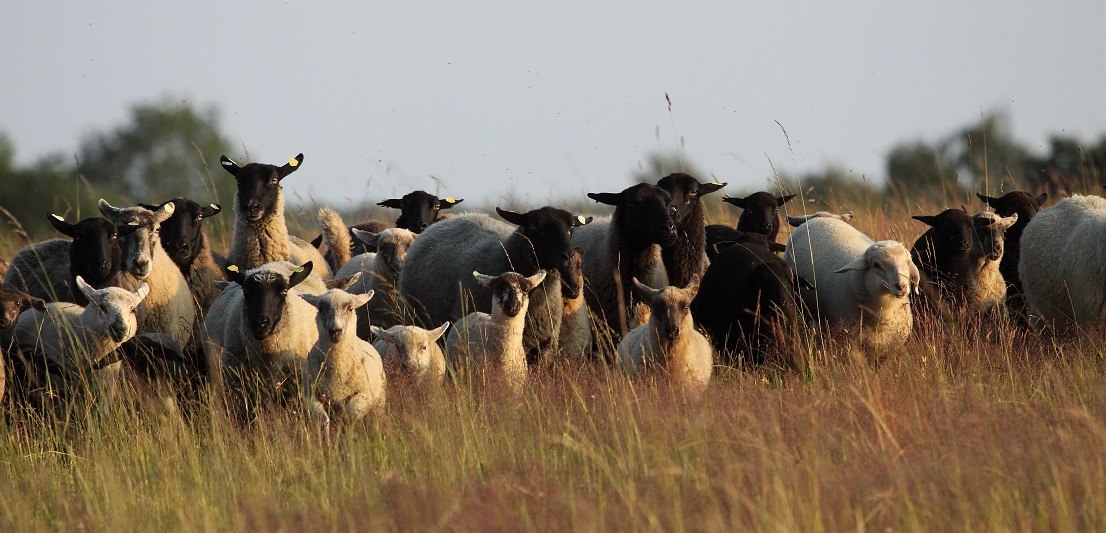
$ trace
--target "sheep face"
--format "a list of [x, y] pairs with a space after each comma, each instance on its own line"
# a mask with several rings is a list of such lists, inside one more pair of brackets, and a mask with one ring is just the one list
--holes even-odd
[[676, 341], [690, 321], [690, 306], [697, 293], [700, 280], [698, 275], [693, 275], [688, 285], [683, 288], [669, 286], [662, 289], [653, 289], [633, 278], [632, 282], [635, 295], [650, 306], [650, 320], [657, 322], [658, 332], [665, 341]]
[[1043, 193], [1035, 198], [1023, 191], [1012, 191], [998, 198], [990, 197], [977, 193], [977, 197], [987, 205], [993, 208], [1000, 216], [1007, 217], [1016, 214], [1026, 223], [1040, 210], [1048, 198], [1048, 193]]
[[176, 208], [170, 201], [154, 211], [140, 207], [118, 208], [101, 199], [99, 203], [100, 212], [119, 228], [127, 227], [134, 230], [123, 236], [121, 242], [123, 253], [123, 267], [138, 279], [146, 279], [151, 273], [155, 248], [160, 245], [160, 224], [169, 218]]
[[225, 155], [220, 158], [221, 165], [226, 171], [235, 177], [237, 183], [236, 206], [239, 214], [248, 222], [258, 222], [276, 214], [281, 196], [280, 181], [299, 168], [303, 161], [303, 154], [299, 154], [280, 167], [274, 165], [255, 163], [240, 166]]
[[798, 216], [787, 216], [786, 218], [790, 226], [797, 227], [810, 220], [816, 218], [831, 218], [850, 223], [854, 215], [851, 211], [841, 214], [837, 214], [826, 211], [818, 211], [818, 212], [810, 214]]
[[95, 284], [100, 284], [121, 268], [122, 252], [118, 238], [120, 233], [130, 233], [135, 228], [127, 227], [118, 229], [111, 221], [103, 218], [88, 218], [73, 224], [66, 223], [60, 216], [52, 214], [47, 217], [55, 229], [73, 239], [71, 246], [70, 259], [73, 270], [81, 272], [86, 280]]
[[400, 228], [390, 228], [377, 233], [373, 233], [354, 228], [350, 230], [358, 240], [375, 248], [379, 258], [383, 259], [386, 268], [395, 280], [399, 276], [409, 248], [417, 236], [415, 232]]
[[464, 201], [450, 197], [441, 199], [436, 196], [420, 190], [409, 193], [400, 198], [387, 199], [376, 205], [402, 210], [400, 216], [395, 223], [397, 228], [406, 229], [417, 234], [422, 232], [431, 224], [436, 221], [441, 210], [451, 208]]
[[160, 225], [160, 236], [162, 247], [173, 261], [186, 273], [190, 268], [197, 254], [202, 247], [202, 221], [219, 213], [222, 209], [217, 203], [203, 206], [189, 199], [178, 197], [156, 206], [144, 204], [139, 205], [151, 211], [156, 211], [171, 203], [174, 207], [173, 214]]
[[871, 245], [860, 258], [838, 269], [835, 273], [842, 273], [850, 271], [864, 271], [864, 283], [869, 294], [878, 294], [885, 290], [897, 298], [907, 298], [913, 288], [915, 292], [920, 282], [920, 274], [917, 266], [913, 263], [910, 253], [903, 244], [896, 241], [880, 241]]
[[517, 232], [528, 239], [533, 249], [539, 268], [545, 270], [564, 267], [572, 256], [571, 237], [574, 229], [592, 222], [592, 217], [573, 216], [566, 211], [550, 207], [545, 207], [525, 213], [519, 213], [502, 209], [497, 207], [496, 211], [505, 220], [518, 226]]
[[431, 346], [444, 335], [451, 323], [446, 322], [434, 330], [427, 330], [414, 326], [394, 326], [386, 330], [376, 326], [372, 326], [371, 330], [378, 338], [395, 347], [393, 351], [381, 351], [384, 365], [391, 368], [398, 368], [411, 375], [416, 376], [421, 375], [430, 369], [432, 355]]
[[271, 270], [255, 269], [244, 275], [236, 265], [227, 265], [226, 272], [229, 280], [241, 285], [245, 306], [245, 320], [250, 333], [258, 340], [262, 340], [272, 335], [276, 330], [287, 305], [288, 292], [309, 276], [313, 266], [310, 261], [292, 271], [291, 276], [287, 277]]
[[720, 190], [727, 184], [714, 182], [701, 184], [696, 178], [684, 173], [674, 173], [662, 178], [657, 182], [657, 186], [667, 191], [671, 196], [671, 204], [677, 209], [673, 218], [676, 225], [682, 225], [689, 217], [704, 195]]
[[582, 291], [583, 279], [583, 254], [581, 248], [575, 248], [570, 258], [559, 271], [561, 276], [561, 287], [562, 297], [566, 299], [573, 300], [579, 297]]
[[773, 242], [778, 234], [780, 223], [778, 213], [781, 206], [795, 197], [794, 194], [777, 197], [767, 192], [756, 192], [744, 198], [724, 197], [723, 201], [743, 209], [737, 225], [737, 229], [748, 232], [766, 234]]
[[951, 256], [968, 254], [971, 250], [974, 234], [975, 222], [963, 209], [947, 209], [936, 215], [916, 215], [911, 217], [932, 227], [933, 231], [927, 231], [931, 245], [938, 255], [944, 255]]
[[676, 226], [673, 217], [677, 215], [677, 208], [672, 202], [672, 196], [665, 190], [651, 184], [643, 183], [628, 188], [619, 193], [588, 193], [588, 197], [600, 203], [617, 207], [615, 215], [621, 228], [629, 228], [621, 233], [621, 238], [633, 247], [657, 244], [667, 247], [675, 243], [677, 236]]
[[79, 289], [90, 302], [86, 308], [86, 314], [90, 309], [94, 314], [93, 324], [97, 331], [106, 332], [113, 341], [120, 343], [134, 336], [137, 331], [137, 308], [149, 291], [149, 286], [143, 282], [133, 293], [124, 289], [116, 287], [109, 287], [97, 290], [88, 285], [81, 276], [77, 276], [76, 281]]
[[543, 270], [528, 278], [515, 272], [507, 272], [495, 277], [485, 275], [475, 271], [473, 275], [479, 283], [490, 290], [493, 296], [493, 309], [498, 306], [507, 317], [515, 317], [519, 315], [527, 303], [529, 292], [541, 284], [547, 274]]
[[41, 309], [45, 307], [44, 301], [16, 290], [0, 287], [0, 330], [5, 330], [14, 326], [21, 312], [30, 307]]
[[1019, 217], [1016, 213], [1008, 217], [1001, 217], [994, 213], [983, 212], [972, 215], [975, 228], [975, 238], [973, 242], [972, 256], [976, 258], [984, 258], [990, 261], [1000, 261], [1004, 253], [1004, 237], [1006, 230], [1016, 223]]
[[364, 305], [372, 298], [374, 291], [371, 290], [364, 294], [358, 295], [352, 295], [341, 289], [331, 289], [318, 296], [308, 295], [301, 295], [306, 301], [317, 309], [316, 322], [320, 335], [326, 335], [332, 344], [341, 342], [347, 333], [351, 331], [356, 332], [356, 309]]

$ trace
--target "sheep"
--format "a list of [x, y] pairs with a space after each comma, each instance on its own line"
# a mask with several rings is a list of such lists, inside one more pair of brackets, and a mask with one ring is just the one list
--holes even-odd
[[740, 243], [753, 242], [763, 246], [772, 252], [783, 252], [787, 249], [785, 245], [773, 241], [769, 241], [766, 234], [746, 232], [724, 225], [709, 225], [705, 227], [706, 243], [706, 252], [708, 261], [713, 261], [718, 252], [729, 247], [731, 243]]
[[1073, 195], [1036, 214], [1025, 228], [1021, 238], [1021, 254], [1018, 267], [1029, 311], [1043, 320], [1045, 326], [1062, 333], [1071, 327], [1081, 327], [1101, 324], [1106, 317], [1106, 293], [1102, 281], [1106, 275], [1106, 260], [1103, 256], [1103, 240], [1106, 235], [1106, 199], [1098, 196]]
[[[1005, 285], [997, 268], [1003, 252], [1003, 232], [1017, 220], [1016, 216], [1002, 218], [985, 213], [972, 217], [962, 209], [947, 209], [936, 215], [917, 215], [912, 218], [931, 226], [913, 245], [911, 252], [914, 263], [920, 268], [923, 301], [928, 308], [947, 316], [961, 311], [990, 312], [1005, 299]], [[994, 277], [1000, 278], [996, 284]]]
[[25, 393], [47, 384], [52, 379], [47, 373], [58, 373], [51, 377], [62, 381], [64, 391], [83, 383], [95, 383], [110, 389], [110, 384], [104, 383], [113, 374], [110, 369], [99, 369], [106, 356], [136, 334], [138, 326], [137, 309], [151, 290], [146, 283], [139, 284], [133, 292], [119, 287], [93, 288], [78, 275], [74, 283], [90, 303], [84, 306], [68, 302], [51, 302], [22, 312], [14, 328], [14, 340], [19, 349], [20, 368], [27, 369], [28, 373], [18, 372], [13, 376]]
[[571, 244], [582, 249], [586, 301], [596, 317], [597, 326], [603, 326], [615, 342], [626, 332], [627, 317], [626, 310], [632, 308], [632, 299], [628, 289], [631, 279], [635, 277], [653, 286], [667, 286], [668, 279], [661, 255], [661, 248], [674, 245], [678, 237], [672, 216], [678, 211], [671, 203], [671, 195], [660, 187], [644, 183], [632, 186], [618, 193], [588, 193], [589, 198], [607, 205], [616, 206], [613, 215], [597, 219], [591, 224], [574, 233]]
[[42, 308], [45, 304], [44, 300], [30, 295], [6, 285], [0, 285], [0, 332], [7, 330], [14, 326], [20, 314], [29, 307]]
[[769, 250], [766, 235], [745, 233], [748, 237], [741, 241], [720, 244], [702, 280], [697, 294], [690, 307], [695, 321], [703, 328], [724, 362], [735, 366], [744, 363], [760, 364], [772, 361], [773, 353], [785, 347], [790, 327], [799, 323], [799, 314], [796, 302], [797, 279], [792, 270], [784, 260]]
[[903, 342], [913, 327], [913, 316], [910, 305], [910, 292], [917, 291], [920, 275], [906, 248], [901, 242], [888, 240], [875, 242], [844, 221], [831, 218], [813, 218], [795, 229], [788, 240], [784, 259], [798, 277], [813, 284], [815, 289], [803, 288], [798, 291], [806, 306], [831, 328], [843, 327], [853, 341], [858, 341], [862, 347], [879, 353]]
[[563, 309], [559, 339], [559, 344], [566, 357], [571, 360], [583, 361], [590, 357], [593, 345], [593, 332], [591, 320], [584, 294], [583, 255], [581, 248], [575, 248], [561, 279]]
[[1025, 327], [1029, 326], [1024, 293], [1018, 270], [1020, 258], [1020, 242], [1025, 227], [1041, 209], [1048, 198], [1048, 193], [1043, 193], [1035, 198], [1023, 191], [1012, 191], [998, 198], [991, 197], [976, 193], [980, 200], [994, 209], [997, 214], [1004, 217], [1018, 215], [1017, 222], [1005, 231], [1005, 251], [998, 269], [1006, 283], [1006, 308], [1014, 318], [1017, 324]]
[[160, 225], [160, 238], [162, 247], [184, 276], [200, 314], [207, 310], [219, 293], [214, 281], [225, 280], [222, 268], [213, 255], [203, 230], [203, 221], [221, 212], [221, 206], [217, 204], [202, 205], [187, 198], [177, 197], [157, 205], [138, 204], [148, 210], [155, 211], [170, 203], [174, 206], [173, 214]]
[[159, 226], [173, 214], [175, 207], [173, 203], [166, 203], [155, 212], [142, 207], [118, 208], [101, 198], [98, 204], [100, 212], [118, 228], [127, 228], [131, 231], [119, 240], [123, 250], [123, 266], [128, 275], [121, 286], [128, 287], [144, 281], [150, 286], [150, 292], [139, 311], [139, 333], [164, 333], [169, 335], [182, 347], [191, 347], [197, 320], [197, 310], [186, 279], [177, 266], [161, 247]]
[[[400, 215], [394, 224], [377, 220], [358, 223], [349, 228], [350, 255], [354, 256], [377, 251], [372, 244], [358, 241], [351, 230], [355, 229], [372, 233], [379, 233], [386, 229], [393, 227], [409, 230], [418, 235], [431, 224], [445, 219], [449, 215], [439, 215], [441, 210], [450, 209], [465, 200], [452, 197], [441, 198], [420, 190], [407, 194], [402, 197], [385, 200], [377, 203], [378, 206], [400, 209]], [[333, 270], [337, 270], [345, 262], [336, 262], [329, 250], [326, 257]], [[318, 248], [326, 240], [323, 234], [310, 242]]]
[[133, 231], [132, 227], [117, 229], [113, 223], [103, 218], [88, 218], [71, 225], [58, 215], [50, 214], [47, 219], [55, 229], [73, 240], [51, 239], [30, 245], [18, 251], [12, 259], [4, 278], [4, 283], [30, 295], [48, 301], [66, 301], [84, 305], [89, 303], [76, 287], [74, 279], [78, 274], [95, 288], [121, 285], [122, 251], [118, 238], [120, 234]]
[[692, 397], [700, 397], [708, 385], [711, 377], [713, 362], [713, 351], [710, 342], [695, 329], [690, 306], [698, 291], [700, 279], [694, 274], [688, 285], [682, 288], [670, 286], [660, 289], [655, 289], [643, 284], [635, 278], [632, 282], [633, 291], [638, 294], [638, 298], [649, 304], [650, 316], [647, 322], [630, 331], [618, 346], [618, 355], [621, 367], [628, 375], [651, 374], [662, 375]]
[[491, 313], [473, 312], [460, 319], [449, 332], [446, 342], [446, 352], [455, 370], [462, 361], [477, 374], [465, 374], [485, 385], [489, 379], [501, 379], [509, 393], [516, 396], [522, 392], [528, 373], [528, 368], [523, 336], [527, 312], [530, 302], [529, 293], [540, 285], [547, 276], [546, 272], [539, 270], [536, 274], [526, 277], [516, 272], [506, 272], [494, 277], [475, 271], [471, 275], [493, 295]]
[[385, 393], [386, 379], [380, 355], [372, 345], [356, 336], [356, 308], [365, 305], [373, 296], [372, 291], [357, 296], [336, 288], [319, 295], [300, 295], [303, 299], [317, 310], [315, 317], [318, 338], [308, 355], [302, 385], [303, 400], [311, 417], [326, 432], [329, 428], [332, 415], [339, 415], [344, 422], [355, 422], [370, 413], [382, 414], [385, 406]]
[[351, 250], [352, 242], [356, 240], [353, 235], [352, 230], [346, 226], [340, 215], [333, 209], [324, 207], [319, 209], [317, 216], [322, 232], [318, 239], [319, 243], [314, 240], [310, 243], [317, 248], [324, 242], [327, 246], [327, 251], [324, 257], [331, 270], [335, 272], [350, 260], [353, 255]]
[[850, 211], [842, 214], [837, 214], [826, 211], [819, 211], [814, 213], [797, 216], [785, 216], [790, 226], [797, 227], [809, 220], [815, 218], [833, 218], [847, 222], [851, 222], [855, 215]]
[[377, 294], [369, 303], [358, 310], [358, 336], [368, 340], [371, 325], [378, 325], [386, 328], [402, 323], [406, 317], [405, 306], [398, 290], [398, 282], [409, 248], [415, 240], [416, 234], [408, 230], [399, 228], [389, 228], [377, 234], [362, 231], [354, 227], [353, 232], [358, 240], [369, 244], [378, 249], [378, 253], [367, 253], [356, 256], [341, 267], [335, 275], [345, 277], [358, 273], [363, 274], [358, 282], [352, 285], [349, 290], [352, 294], [363, 294], [372, 289]]
[[724, 196], [723, 201], [743, 209], [736, 226], [737, 229], [745, 232], [760, 233], [767, 235], [770, 242], [776, 242], [780, 224], [778, 213], [778, 209], [797, 195], [793, 194], [777, 197], [767, 192], [756, 192], [744, 198], [739, 198]]
[[255, 163], [240, 166], [225, 155], [220, 158], [222, 168], [236, 178], [237, 186], [234, 204], [235, 218], [232, 246], [227, 258], [227, 263], [236, 265], [241, 269], [252, 269], [274, 261], [287, 261], [298, 264], [310, 261], [315, 265], [315, 275], [324, 279], [329, 278], [329, 269], [319, 251], [310, 244], [296, 237], [289, 235], [285, 218], [285, 201], [280, 181], [299, 168], [303, 161], [303, 154], [299, 154], [283, 166]]
[[446, 373], [446, 364], [444, 354], [437, 342], [445, 333], [450, 326], [450, 322], [446, 322], [437, 328], [429, 330], [414, 326], [405, 326], [399, 325], [386, 329], [375, 326], [370, 327], [377, 339], [373, 344], [384, 363], [385, 372], [389, 382], [405, 381], [420, 385], [435, 385], [443, 383]]
[[543, 270], [547, 274], [542, 285], [531, 293], [524, 340], [528, 362], [535, 364], [556, 354], [562, 313], [561, 274], [572, 255], [571, 237], [593, 220], [551, 207], [544, 207], [524, 214], [497, 208], [497, 212], [507, 223], [496, 220], [485, 214], [467, 213], [433, 224], [416, 239], [409, 249], [399, 280], [400, 295], [416, 315], [416, 324], [428, 328], [457, 319], [472, 310], [488, 312], [492, 306], [492, 293], [466, 273], [475, 270], [497, 274], [513, 270], [527, 276]]
[[676, 207], [676, 213], [673, 218], [679, 238], [672, 246], [662, 248], [662, 257], [670, 285], [685, 286], [692, 275], [702, 276], [707, 269], [705, 235], [705, 217], [704, 208], [701, 200], [703, 196], [719, 190], [727, 183], [700, 183], [696, 178], [684, 173], [675, 173], [661, 178], [656, 185], [671, 194], [671, 204]]

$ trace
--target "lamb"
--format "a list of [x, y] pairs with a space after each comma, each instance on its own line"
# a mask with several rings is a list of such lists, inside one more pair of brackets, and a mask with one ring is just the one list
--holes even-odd
[[221, 212], [221, 206], [217, 204], [201, 205], [187, 198], [178, 197], [158, 205], [139, 205], [154, 212], [170, 203], [174, 206], [173, 214], [160, 225], [160, 238], [162, 247], [184, 276], [200, 314], [208, 309], [220, 292], [214, 281], [225, 280], [222, 268], [217, 262], [209, 246], [207, 238], [203, 231], [203, 221]]
[[106, 356], [136, 334], [138, 326], [137, 309], [151, 290], [147, 284], [140, 284], [133, 292], [117, 287], [94, 289], [79, 276], [75, 280], [75, 285], [90, 302], [86, 307], [67, 302], [54, 302], [24, 311], [19, 317], [14, 330], [14, 338], [19, 348], [18, 356], [26, 373], [20, 372], [13, 376], [22, 390], [28, 392], [49, 384], [51, 378], [45, 375], [49, 369], [58, 373], [53, 379], [59, 379], [65, 386], [63, 390], [85, 383], [97, 383], [104, 385], [103, 380], [111, 375], [111, 371], [97, 371]]
[[1101, 324], [1106, 317], [1106, 289], [1102, 282], [1106, 274], [1106, 262], [1102, 244], [1106, 234], [1106, 199], [1098, 196], [1073, 195], [1038, 213], [1025, 227], [1021, 240], [1021, 254], [1018, 267], [1029, 311], [1043, 320], [1044, 325], [1062, 333], [1071, 327], [1081, 327]]
[[447, 321], [437, 328], [428, 330], [415, 326], [403, 326], [399, 325], [386, 329], [374, 326], [370, 329], [377, 338], [373, 345], [381, 356], [389, 382], [405, 381], [418, 385], [437, 385], [443, 382], [446, 372], [446, 364], [444, 354], [437, 342], [445, 333], [450, 325]]
[[95, 288], [121, 285], [122, 249], [118, 241], [119, 233], [134, 231], [131, 227], [117, 229], [113, 223], [103, 218], [88, 218], [71, 225], [58, 215], [50, 214], [47, 218], [54, 228], [73, 239], [51, 239], [30, 245], [18, 251], [12, 260], [4, 278], [4, 283], [29, 295], [48, 301], [66, 301], [84, 305], [88, 302], [76, 287], [74, 280], [78, 275]]
[[967, 296], [970, 306], [980, 313], [1001, 316], [1006, 316], [1006, 297], [1008, 286], [1001, 272], [1001, 262], [1005, 256], [1005, 236], [1011, 227], [1017, 223], [1019, 217], [1016, 213], [1008, 217], [1001, 217], [995, 213], [981, 212], [972, 216], [975, 227], [975, 240], [972, 257], [976, 260], [977, 268], [976, 280]]
[[159, 226], [173, 214], [175, 208], [173, 203], [166, 203], [155, 212], [141, 207], [117, 208], [101, 198], [98, 205], [102, 214], [119, 228], [127, 228], [132, 231], [122, 237], [120, 244], [123, 250], [123, 267], [129, 275], [121, 286], [128, 287], [144, 281], [151, 288], [139, 311], [139, 333], [166, 333], [183, 348], [192, 346], [197, 310], [186, 279], [172, 259], [166, 254], [160, 243]]
[[772, 356], [785, 348], [790, 328], [798, 324], [799, 314], [796, 302], [797, 278], [784, 260], [768, 249], [766, 235], [746, 233], [748, 237], [739, 242], [729, 242], [718, 245], [719, 250], [713, 257], [691, 306], [693, 318], [705, 331], [724, 362], [736, 366], [771, 362], [790, 363], [787, 359], [780, 360]]
[[417, 316], [416, 324], [429, 328], [450, 320], [456, 320], [471, 310], [490, 311], [492, 307], [492, 293], [466, 273], [475, 270], [496, 274], [511, 271], [531, 276], [539, 271], [547, 272], [543, 284], [530, 294], [529, 312], [525, 316], [526, 332], [524, 339], [528, 362], [535, 364], [556, 354], [562, 310], [561, 273], [572, 256], [571, 235], [590, 222], [591, 218], [580, 217], [552, 207], [544, 207], [524, 214], [497, 208], [497, 213], [510, 224], [496, 220], [487, 215], [475, 213], [462, 214], [432, 225], [416, 239], [410, 248], [399, 281], [400, 294]]
[[528, 277], [515, 272], [507, 272], [494, 277], [474, 271], [472, 276], [493, 295], [492, 314], [477, 311], [464, 316], [449, 332], [446, 342], [446, 352], [456, 370], [461, 360], [474, 372], [465, 374], [486, 386], [489, 380], [502, 380], [508, 392], [516, 397], [522, 392], [528, 373], [526, 353], [523, 341], [525, 319], [530, 302], [529, 293], [539, 286], [547, 276], [545, 270]]
[[743, 209], [736, 226], [737, 229], [746, 232], [766, 234], [770, 242], [775, 242], [779, 231], [780, 223], [778, 214], [779, 208], [796, 196], [794, 194], [777, 197], [767, 192], [756, 192], [744, 198], [739, 198], [724, 196], [723, 201]]
[[636, 278], [655, 286], [667, 286], [668, 279], [661, 255], [661, 248], [674, 245], [678, 237], [672, 215], [677, 212], [667, 191], [653, 185], [643, 183], [628, 188], [619, 193], [587, 193], [590, 199], [616, 208], [612, 216], [598, 219], [589, 226], [582, 228], [573, 235], [572, 244], [583, 251], [586, 300], [597, 320], [597, 326], [604, 326], [615, 342], [626, 331], [627, 317], [626, 310], [632, 308], [632, 299], [628, 289], [631, 279]]
[[854, 218], [854, 214], [851, 211], [846, 213], [838, 214], [826, 211], [819, 211], [814, 213], [797, 216], [785, 216], [790, 226], [797, 227], [814, 218], [834, 218], [846, 222], [850, 222]]
[[1023, 191], [1012, 191], [998, 198], [977, 194], [981, 201], [993, 208], [998, 215], [1008, 217], [1016, 214], [1018, 218], [1016, 223], [1005, 231], [1005, 251], [998, 269], [1006, 283], [1006, 308], [1015, 318], [1016, 323], [1024, 327], [1028, 327], [1028, 319], [1025, 299], [1021, 279], [1018, 272], [1018, 266], [1020, 259], [1020, 241], [1025, 228], [1048, 199], [1048, 193], [1043, 193], [1035, 198]]
[[814, 289], [800, 288], [800, 295], [806, 306], [831, 328], [843, 327], [853, 341], [858, 341], [862, 347], [879, 353], [903, 342], [913, 327], [913, 316], [910, 305], [910, 292], [917, 291], [920, 275], [905, 246], [901, 242], [888, 240], [876, 242], [843, 221], [831, 218], [813, 218], [795, 229], [788, 240], [784, 259], [798, 277], [814, 284]]
[[727, 183], [700, 183], [696, 178], [684, 173], [675, 173], [661, 178], [656, 185], [671, 194], [671, 203], [677, 209], [673, 218], [679, 238], [675, 243], [662, 249], [662, 258], [670, 285], [685, 286], [693, 275], [703, 276], [707, 268], [705, 234], [705, 217], [704, 208], [701, 200], [703, 196], [714, 192], [724, 187]]
[[241, 269], [252, 269], [274, 261], [288, 261], [299, 265], [309, 261], [316, 265], [315, 275], [324, 279], [329, 278], [329, 269], [319, 251], [310, 244], [288, 233], [285, 217], [285, 201], [280, 181], [299, 168], [303, 161], [303, 154], [299, 154], [280, 167], [268, 164], [252, 163], [241, 166], [224, 155], [220, 160], [223, 169], [235, 177], [237, 184], [235, 199], [235, 222], [232, 246], [227, 258], [227, 263], [236, 265]]
[[345, 277], [358, 273], [362, 274], [360, 280], [350, 287], [349, 291], [354, 294], [364, 294], [371, 290], [375, 291], [376, 295], [369, 303], [358, 310], [358, 325], [357, 336], [368, 340], [371, 324], [387, 328], [404, 322], [407, 317], [406, 309], [398, 289], [398, 282], [409, 248], [415, 240], [416, 234], [408, 230], [399, 228], [389, 228], [377, 234], [362, 231], [356, 228], [352, 230], [359, 241], [367, 243], [378, 249], [378, 253], [367, 253], [356, 256], [342, 266], [336, 276]]
[[562, 351], [569, 360], [583, 361], [589, 358], [591, 354], [594, 340], [591, 319], [584, 295], [583, 256], [581, 248], [575, 248], [561, 280], [563, 309], [559, 341]]
[[325, 432], [329, 430], [331, 418], [336, 415], [345, 422], [355, 422], [370, 413], [382, 414], [385, 406], [385, 393], [386, 379], [380, 355], [372, 345], [356, 336], [356, 317], [355, 309], [367, 303], [373, 296], [372, 291], [361, 295], [353, 295], [341, 289], [331, 289], [321, 295], [300, 295], [317, 310], [315, 318], [318, 339], [308, 355], [302, 388], [303, 398], [311, 417]]
[[29, 295], [6, 285], [0, 285], [0, 332], [6, 331], [14, 326], [20, 314], [25, 310], [32, 307], [37, 308], [43, 308], [45, 304], [44, 300]]
[[618, 354], [622, 369], [629, 375], [648, 374], [662, 375], [690, 396], [697, 398], [702, 395], [710, 381], [713, 363], [713, 355], [711, 343], [695, 329], [689, 306], [699, 290], [699, 277], [694, 275], [688, 285], [682, 288], [669, 286], [662, 289], [654, 289], [633, 278], [632, 287], [640, 300], [649, 303], [650, 317], [646, 323], [633, 329], [618, 345]]

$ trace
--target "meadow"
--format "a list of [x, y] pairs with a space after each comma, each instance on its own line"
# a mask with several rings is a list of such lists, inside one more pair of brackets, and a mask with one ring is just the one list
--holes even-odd
[[[796, 355], [803, 370], [717, 368], [703, 401], [693, 402], [661, 384], [629, 379], [600, 364], [563, 361], [535, 372], [520, 400], [452, 385], [429, 393], [390, 389], [386, 416], [343, 429], [325, 446], [300, 412], [273, 413], [244, 431], [210, 408], [182, 417], [148, 401], [122, 402], [105, 414], [90, 405], [76, 405], [68, 418], [8, 415], [0, 423], [0, 527], [5, 530], [398, 530], [749, 530], [780, 531], [907, 530], [1106, 530], [1106, 388], [1102, 331], [1079, 331], [1059, 336], [1020, 332], [1011, 327], [967, 319], [958, 323], [922, 321], [898, 350], [871, 358], [798, 326]], [[908, 217], [963, 203], [973, 212], [984, 209], [966, 194], [907, 205], [876, 198], [828, 199], [787, 207], [789, 212], [853, 209], [857, 227], [870, 235], [911, 243], [925, 228]], [[229, 208], [212, 227], [216, 249], [227, 249], [232, 216]], [[713, 222], [733, 223], [735, 211], [714, 201], [709, 205]], [[22, 244], [11, 235], [0, 243], [0, 255], [9, 256]], [[313, 237], [305, 209], [293, 232]]]

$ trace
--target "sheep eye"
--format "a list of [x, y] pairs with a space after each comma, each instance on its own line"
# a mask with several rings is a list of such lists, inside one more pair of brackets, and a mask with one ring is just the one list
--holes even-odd
[[875, 263], [871, 266], [873, 266], [873, 268], [881, 270], [883, 269], [882, 265], [879, 263]]
[[270, 179], [270, 185], [275, 185], [279, 182], [278, 178], [275, 177]]

